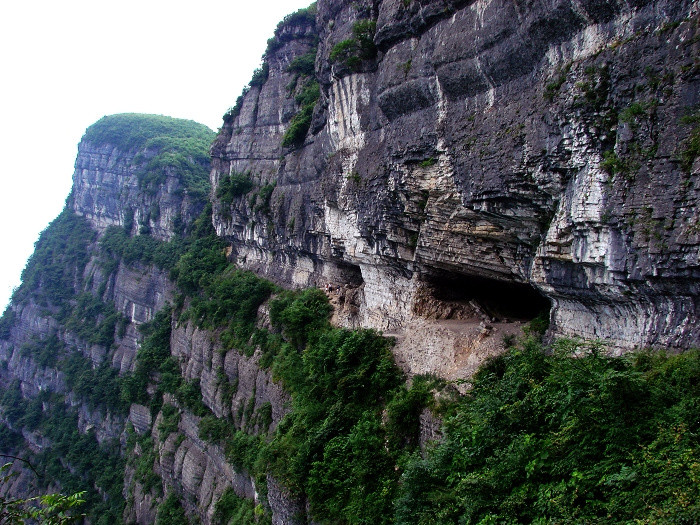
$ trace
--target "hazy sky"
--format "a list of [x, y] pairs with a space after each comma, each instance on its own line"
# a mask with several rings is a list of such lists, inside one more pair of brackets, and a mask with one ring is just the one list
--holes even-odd
[[277, 24], [285, 15], [310, 4], [311, 0], [258, 0], [253, 2], [208, 0], [182, 2], [158, 0], [125, 0], [106, 2], [91, 0], [40, 0], [3, 2], [0, 8], [0, 293], [0, 314], [13, 288], [19, 284], [20, 273], [41, 230], [59, 213], [70, 190], [77, 145], [86, 128], [104, 115], [126, 112], [152, 113], [196, 120], [216, 130], [221, 124], [221, 117], [234, 102], [256, 67]]

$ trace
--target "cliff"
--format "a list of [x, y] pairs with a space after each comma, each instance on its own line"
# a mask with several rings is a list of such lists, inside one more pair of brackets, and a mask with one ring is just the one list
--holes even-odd
[[[308, 38], [311, 26], [296, 25], [286, 29], [296, 39], [268, 52], [269, 78], [243, 96], [236, 116], [226, 121], [213, 147], [212, 182], [217, 189], [234, 174], [247, 173], [258, 189], [275, 184], [263, 210], [247, 195], [215, 199], [214, 220], [217, 233], [231, 243], [235, 262], [289, 286], [332, 284], [358, 290], [344, 322], [399, 333], [426, 317], [478, 318], [474, 302], [493, 320], [531, 319], [543, 311], [550, 320], [549, 335], [600, 339], [620, 350], [657, 345], [681, 349], [698, 344], [697, 307], [698, 282], [697, 166], [691, 143], [697, 131], [698, 77], [697, 5], [690, 1], [590, 2], [520, 3], [492, 1], [396, 1], [373, 2], [319, 2], [317, 20], [318, 47]], [[315, 76], [321, 88], [307, 134], [287, 148], [282, 144], [294, 124], [292, 107], [303, 113], [303, 102], [295, 104], [305, 78], [293, 64], [293, 57], [315, 52]], [[452, 314], [439, 303], [465, 305]]]
[[[17, 482], [0, 487], [2, 494], [87, 490], [89, 520], [98, 523], [407, 523], [557, 520], [693, 519], [697, 512], [697, 404], [699, 327], [698, 129], [698, 6], [689, 0], [506, 2], [495, 0], [393, 0], [348, 2], [325, 0], [285, 17], [269, 40], [263, 63], [215, 133], [198, 124], [166, 117], [128, 114], [106, 117], [89, 127], [78, 148], [73, 187], [63, 212], [43, 233], [0, 325], [0, 453], [30, 456], [46, 483], [16, 462]], [[670, 350], [673, 358], [641, 351], [649, 346]]]

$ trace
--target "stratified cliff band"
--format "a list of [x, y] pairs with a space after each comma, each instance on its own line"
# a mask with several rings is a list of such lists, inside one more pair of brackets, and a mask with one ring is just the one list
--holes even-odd
[[[253, 86], [229, 116], [214, 145], [212, 181], [217, 189], [232, 175], [246, 173], [257, 187], [275, 186], [262, 208], [243, 196], [215, 199], [214, 218], [217, 233], [232, 243], [234, 261], [283, 283], [304, 286], [333, 282], [357, 290], [346, 323], [394, 331], [435, 310], [430, 301], [479, 302], [482, 288], [499, 294], [487, 307], [492, 318], [533, 317], [549, 307], [550, 335], [601, 339], [620, 349], [660, 345], [682, 349], [699, 343], [698, 284], [697, 145], [698, 69], [697, 4], [689, 1], [579, 2], [424, 1], [319, 2], [316, 20], [298, 20], [279, 29], [266, 57], [267, 80]], [[300, 72], [297, 61], [315, 52], [315, 78], [321, 89], [306, 133], [284, 148], [304, 102], [294, 102], [314, 81]]]
[[[699, 373], [700, 221], [698, 211], [700, 136], [700, 7], [690, 0], [593, 1], [322, 0], [280, 22], [250, 83], [225, 116], [218, 134], [194, 122], [151, 115], [112, 115], [89, 127], [79, 146], [73, 186], [64, 211], [41, 236], [0, 326], [0, 453], [31, 458], [43, 479], [16, 460], [0, 494], [24, 497], [38, 492], [87, 490], [88, 519], [96, 523], [487, 523], [507, 521], [693, 522], [700, 514], [697, 478]], [[669, 351], [672, 357], [646, 351], [649, 346]]]

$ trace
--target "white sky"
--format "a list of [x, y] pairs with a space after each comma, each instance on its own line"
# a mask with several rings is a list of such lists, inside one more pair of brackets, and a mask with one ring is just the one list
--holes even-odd
[[126, 112], [152, 113], [196, 120], [216, 130], [221, 124], [221, 118], [250, 79], [278, 22], [287, 14], [310, 4], [312, 0], [227, 0], [166, 1], [162, 0], [124, 0], [105, 2], [98, 0], [2, 1], [0, 13], [0, 314], [3, 310], [40, 232], [58, 215], [69, 192], [78, 143], [86, 128], [104, 115]]

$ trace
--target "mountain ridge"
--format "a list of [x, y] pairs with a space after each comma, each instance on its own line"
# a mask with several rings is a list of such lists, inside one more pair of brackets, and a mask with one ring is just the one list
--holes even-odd
[[[0, 452], [29, 451], [42, 472], [65, 492], [88, 488], [89, 513], [95, 523], [325, 523], [414, 523], [504, 520], [662, 520], [697, 516], [697, 389], [697, 277], [698, 257], [696, 116], [698, 69], [697, 6], [691, 2], [558, 2], [551, 12], [541, 3], [404, 1], [358, 2], [325, 1], [286, 17], [270, 40], [263, 64], [215, 135], [196, 123], [159, 116], [127, 114], [107, 117], [89, 129], [79, 147], [73, 191], [63, 212], [41, 236], [10, 307], [0, 321]], [[2, 494], [24, 495], [40, 490], [30, 472], [15, 463], [19, 477]], [[647, 346], [666, 346], [673, 356], [638, 350]]]

